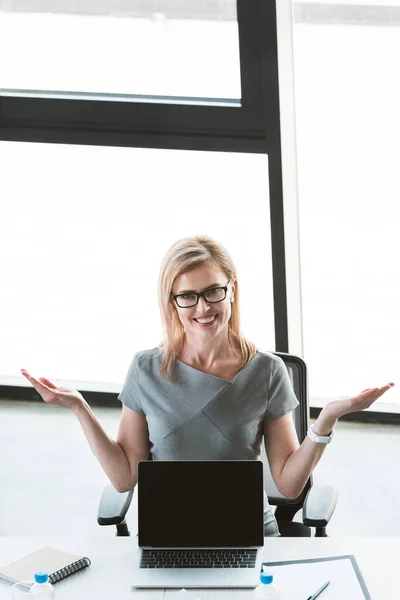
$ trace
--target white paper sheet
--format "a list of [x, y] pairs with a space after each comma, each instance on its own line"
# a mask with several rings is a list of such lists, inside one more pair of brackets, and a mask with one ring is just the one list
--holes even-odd
[[365, 595], [358, 580], [357, 575], [349, 558], [345, 558], [337, 560], [330, 560], [307, 563], [296, 563], [274, 566], [266, 566], [265, 569], [273, 574], [275, 583], [281, 593], [281, 600], [306, 600], [320, 588], [326, 581], [330, 581], [329, 586], [319, 595], [318, 600], [342, 600], [346, 599], [357, 600], [365, 600]]

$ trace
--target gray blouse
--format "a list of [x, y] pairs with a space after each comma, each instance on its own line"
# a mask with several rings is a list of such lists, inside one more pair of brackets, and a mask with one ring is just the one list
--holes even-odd
[[[163, 357], [161, 351], [156, 348], [136, 353], [128, 371], [124, 385], [119, 397], [120, 401], [133, 410], [146, 416], [148, 426], [151, 452], [154, 460], [259, 460], [263, 434], [263, 422], [286, 414], [298, 405], [287, 371], [282, 359], [271, 353], [258, 352], [251, 360], [231, 381], [203, 372], [180, 361], [176, 361], [175, 371], [176, 380], [172, 383], [160, 374], [160, 367]], [[279, 530], [267, 497], [264, 491], [264, 536], [279, 536]]]
[[244, 368], [239, 371], [231, 381], [203, 372], [180, 361], [176, 361], [176, 382], [170, 382], [159, 373], [163, 356], [161, 351], [157, 348], [139, 352], [134, 356], [119, 398], [123, 404], [137, 412], [145, 415], [148, 424], [151, 452], [154, 460], [259, 460], [263, 433], [263, 422], [286, 414], [298, 405], [285, 365], [280, 358], [271, 353], [258, 352]]

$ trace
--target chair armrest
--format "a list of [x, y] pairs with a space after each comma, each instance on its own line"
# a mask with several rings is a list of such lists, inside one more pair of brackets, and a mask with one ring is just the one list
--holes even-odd
[[315, 527], [326, 527], [335, 509], [337, 502], [338, 492], [336, 488], [332, 486], [312, 486], [309, 491], [305, 499], [302, 512], [304, 525]]
[[98, 512], [97, 520], [99, 525], [118, 525], [124, 521], [126, 513], [130, 506], [133, 495], [133, 490], [121, 493], [117, 492], [113, 486], [109, 483], [105, 488], [101, 497]]

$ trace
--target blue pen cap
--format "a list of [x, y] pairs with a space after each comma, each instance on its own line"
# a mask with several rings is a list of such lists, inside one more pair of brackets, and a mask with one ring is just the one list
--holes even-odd
[[266, 571], [262, 571], [260, 575], [260, 582], [264, 584], [271, 584], [273, 581], [273, 575], [270, 573]]
[[34, 575], [35, 582], [38, 583], [42, 583], [42, 584], [47, 582], [49, 578], [48, 573], [44, 572], [36, 572]]

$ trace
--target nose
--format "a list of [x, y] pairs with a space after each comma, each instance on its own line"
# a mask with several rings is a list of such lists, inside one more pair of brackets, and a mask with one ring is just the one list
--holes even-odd
[[210, 306], [210, 305], [203, 296], [201, 297], [200, 297], [196, 306], [196, 312], [200, 313], [198, 314], [203, 314], [209, 310]]

